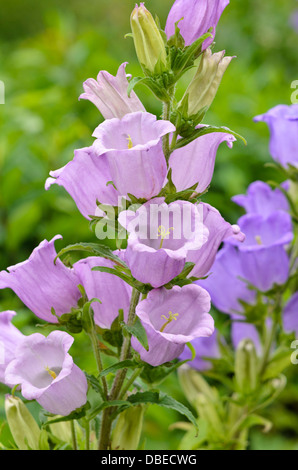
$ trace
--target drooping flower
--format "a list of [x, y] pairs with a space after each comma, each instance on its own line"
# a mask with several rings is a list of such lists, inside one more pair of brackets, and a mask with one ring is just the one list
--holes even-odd
[[175, 23], [181, 20], [178, 25], [180, 29], [180, 32], [184, 39], [187, 46], [191, 44], [200, 37], [206, 33], [207, 33], [210, 28], [213, 28], [212, 35], [213, 37], [206, 39], [203, 44], [203, 50], [207, 48], [214, 40], [216, 27], [223, 11], [229, 3], [229, 0], [176, 0], [173, 5], [168, 16], [165, 29], [168, 39], [175, 33]]
[[241, 231], [239, 225], [231, 225], [223, 219], [218, 210], [206, 203], [202, 203], [203, 209], [203, 222], [209, 232], [208, 240], [200, 249], [188, 251], [187, 257], [187, 261], [195, 263], [195, 266], [191, 272], [191, 276], [202, 277], [208, 273], [212, 266], [221, 243], [227, 238], [232, 237], [240, 242], [244, 242], [245, 236]]
[[99, 257], [89, 257], [76, 262], [73, 267], [80, 280], [80, 283], [84, 286], [88, 299], [97, 298], [101, 303], [96, 301], [92, 303], [92, 308], [94, 312], [94, 320], [96, 324], [102, 328], [110, 328], [114, 320], [119, 314], [119, 309], [123, 310], [124, 318], [127, 319], [130, 301], [131, 291], [131, 287], [122, 280], [116, 276], [108, 273], [97, 271], [92, 271], [92, 267], [100, 266], [112, 268], [114, 264], [110, 261]]
[[169, 161], [170, 168], [172, 169], [172, 180], [178, 192], [193, 187], [197, 182], [196, 192], [201, 193], [207, 189], [211, 182], [214, 170], [216, 156], [219, 145], [223, 142], [226, 141], [229, 148], [232, 148], [235, 137], [230, 134], [219, 132], [221, 133], [211, 133], [199, 137], [183, 148], [175, 150], [171, 155]]
[[136, 5], [131, 15], [130, 23], [131, 23], [132, 34], [138, 59], [142, 67], [152, 73], [154, 73], [158, 64], [158, 67], [157, 73], [159, 74], [168, 70], [166, 50], [164, 42], [160, 32], [150, 12], [145, 7], [143, 2], [140, 6]]
[[242, 217], [237, 222], [246, 236], [244, 242], [240, 243], [233, 237], [228, 238], [226, 242], [237, 246], [240, 253], [243, 275], [244, 278], [261, 291], [265, 292], [277, 284], [281, 285], [285, 283], [289, 274], [289, 258], [285, 248], [293, 240], [293, 230], [291, 218], [289, 214], [282, 211], [277, 211], [267, 217], [257, 214], [249, 214]]
[[75, 150], [74, 159], [61, 168], [50, 172], [51, 177], [46, 180], [45, 187], [47, 191], [53, 184], [63, 186], [75, 202], [79, 210], [85, 218], [90, 219], [90, 216], [97, 215], [98, 209], [97, 210], [98, 203], [116, 206], [118, 203], [118, 194], [112, 184], [108, 184], [112, 179], [107, 158], [103, 154], [99, 160], [92, 147], [80, 149]]
[[183, 109], [185, 107], [185, 103], [187, 100], [187, 116], [193, 116], [200, 112], [204, 108], [208, 109], [211, 105], [215, 97], [223, 77], [223, 76], [233, 57], [225, 56], [225, 51], [223, 51], [212, 54], [211, 49], [209, 48], [202, 54], [197, 71], [187, 89], [183, 97], [179, 106]]
[[278, 162], [284, 167], [287, 168], [289, 164], [298, 167], [298, 143], [297, 139], [298, 129], [298, 107], [297, 103], [292, 105], [279, 105], [273, 108], [266, 113], [258, 116], [254, 119], [256, 122], [261, 121], [266, 122], [270, 130], [270, 142], [269, 147], [272, 158]]
[[125, 196], [132, 193], [136, 198], [145, 199], [149, 199], [158, 195], [163, 186], [167, 172], [167, 167], [162, 148], [162, 137], [167, 134], [174, 131], [175, 127], [168, 121], [160, 120], [156, 120], [156, 116], [149, 113], [138, 112], [129, 114], [121, 119], [114, 119], [108, 120], [98, 126], [94, 131], [93, 135], [96, 139], [93, 145], [95, 151], [98, 156], [105, 154], [109, 164], [112, 180], [121, 196]]
[[6, 385], [12, 385], [5, 382], [5, 370], [8, 364], [14, 359], [17, 346], [22, 342], [25, 337], [11, 322], [12, 318], [17, 314], [13, 311], [5, 311], [0, 313], [0, 383], [6, 383]]
[[[281, 190], [277, 188], [273, 189], [267, 184], [261, 181], [255, 181], [248, 187], [247, 194], [234, 196], [232, 199], [235, 203], [244, 208], [248, 214], [260, 214], [265, 217], [266, 217], [279, 210], [289, 212], [289, 204], [286, 197]], [[286, 183], [282, 184], [286, 187], [288, 186], [286, 181]]]
[[67, 268], [58, 258], [54, 264], [54, 261], [57, 255], [54, 244], [57, 239], [62, 238], [61, 235], [57, 235], [49, 242], [45, 240], [33, 251], [28, 260], [8, 268], [8, 271], [0, 271], [0, 289], [9, 288], [13, 290], [27, 307], [38, 317], [46, 321], [53, 323], [57, 321], [51, 310], [53, 307], [57, 316], [70, 312], [72, 307], [76, 307], [81, 294], [78, 288], [79, 281], [73, 269]]
[[85, 375], [74, 363], [72, 358], [68, 353], [74, 339], [68, 334], [60, 331], [53, 331], [47, 338], [38, 333], [28, 336], [19, 346], [16, 351], [16, 357], [8, 366], [5, 373], [5, 379], [7, 382], [15, 385], [20, 383], [22, 395], [29, 400], [35, 400], [49, 412], [55, 414], [66, 416], [76, 409], [81, 407], [86, 403], [87, 397], [87, 381]]
[[[218, 332], [215, 330], [211, 336], [207, 337], [201, 337], [194, 339], [191, 343], [194, 348], [196, 352], [196, 356], [194, 360], [188, 362], [187, 365], [191, 367], [200, 371], [211, 369], [212, 363], [206, 359], [209, 358], [220, 358], [220, 352], [218, 344]], [[191, 351], [186, 347], [183, 352], [180, 356], [180, 359], [183, 361], [191, 358]]]
[[183, 270], [189, 250], [199, 249], [206, 243], [208, 236], [208, 230], [203, 223], [203, 206], [184, 201], [177, 201], [167, 205], [162, 198], [156, 198], [140, 207], [136, 213], [129, 211], [122, 212], [119, 217], [119, 222], [126, 228], [129, 233], [128, 245], [125, 254], [125, 260], [131, 270], [133, 276], [141, 282], [148, 283], [157, 288], [169, 282]]
[[142, 360], [153, 366], [157, 366], [174, 359], [181, 355], [187, 342], [191, 341], [199, 337], [206, 337], [211, 335], [214, 330], [214, 321], [209, 313], [210, 307], [210, 297], [207, 291], [193, 284], [181, 287], [175, 286], [169, 290], [162, 288], [150, 291], [146, 300], [141, 301], [137, 307], [136, 312], [142, 323], [146, 331], [148, 340], [149, 351], [146, 351], [136, 338], [132, 337], [132, 346], [140, 355]]
[[105, 71], [100, 71], [97, 77], [97, 80], [90, 78], [85, 81], [83, 85], [85, 91], [86, 92], [80, 95], [79, 99], [85, 99], [91, 101], [99, 110], [105, 119], [118, 118], [120, 119], [129, 113], [141, 111], [145, 111], [145, 109], [141, 102], [133, 91], [131, 93], [129, 97], [127, 91], [129, 83], [125, 71], [127, 63], [126, 61], [125, 63], [121, 64], [115, 77]]

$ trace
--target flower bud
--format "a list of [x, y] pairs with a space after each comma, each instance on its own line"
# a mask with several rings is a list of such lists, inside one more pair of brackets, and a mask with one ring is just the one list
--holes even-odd
[[200, 393], [197, 397], [195, 404], [195, 408], [197, 409], [199, 417], [208, 424], [209, 432], [213, 439], [217, 440], [222, 440], [224, 435], [224, 429], [222, 420], [219, 411], [217, 403], [212, 400], [213, 399]]
[[112, 450], [136, 450], [138, 447], [142, 429], [143, 418], [144, 414], [144, 406], [139, 406], [131, 407], [121, 413], [116, 424], [113, 434], [112, 441]]
[[159, 74], [168, 70], [167, 63], [167, 56], [164, 42], [160, 32], [150, 12], [145, 7], [142, 2], [139, 7], [137, 4], [131, 15], [131, 25], [133, 38], [138, 59], [142, 67], [151, 73]]
[[178, 373], [179, 380], [184, 393], [190, 403], [194, 404], [199, 394], [202, 394], [206, 396], [209, 396], [215, 399], [214, 392], [213, 390], [202, 376], [195, 370], [186, 365], [184, 365], [179, 368]]
[[211, 50], [209, 47], [201, 57], [201, 59], [196, 74], [188, 87], [181, 102], [180, 108], [184, 108], [187, 103], [187, 115], [191, 116], [195, 115], [204, 108], [209, 108], [215, 97], [224, 74], [233, 57], [224, 57], [225, 51], [212, 54]]
[[40, 440], [41, 432], [36, 422], [31, 414], [20, 398], [7, 395], [5, 399], [5, 408], [8, 424], [12, 435], [19, 450], [38, 450]]
[[258, 361], [255, 346], [253, 342], [249, 339], [245, 339], [240, 342], [236, 352], [235, 365], [235, 377], [237, 386], [239, 392], [245, 395], [249, 394], [255, 390], [257, 386], [257, 381]]

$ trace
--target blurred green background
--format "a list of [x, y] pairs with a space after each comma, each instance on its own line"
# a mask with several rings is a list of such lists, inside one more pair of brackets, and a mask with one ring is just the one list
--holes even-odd
[[[49, 0], [45, 3], [34, 0], [12, 0], [1, 4], [0, 25], [0, 78], [5, 84], [5, 104], [0, 107], [0, 270], [27, 258], [35, 246], [43, 239], [50, 239], [59, 232], [64, 239], [56, 243], [57, 248], [74, 242], [94, 240], [87, 222], [79, 213], [74, 203], [63, 189], [55, 185], [48, 193], [43, 188], [49, 172], [66, 164], [73, 156], [74, 149], [90, 145], [93, 141], [91, 134], [102, 118], [97, 109], [87, 101], [78, 101], [83, 81], [90, 77], [96, 77], [99, 70], [107, 70], [114, 75], [122, 62], [129, 61], [127, 72], [137, 76], [142, 72], [137, 63], [132, 40], [123, 36], [130, 31], [129, 16], [135, 2], [131, 0]], [[273, 170], [264, 167], [264, 163], [271, 161], [268, 149], [269, 132], [265, 124], [253, 124], [253, 117], [280, 103], [290, 104], [291, 82], [298, 79], [297, 33], [291, 25], [292, 13], [298, 10], [298, 2], [294, 0], [231, 0], [221, 19], [217, 30], [215, 51], [226, 49], [226, 54], [238, 56], [228, 68], [217, 96], [205, 119], [205, 123], [226, 126], [243, 135], [248, 141], [248, 147], [237, 141], [231, 151], [223, 144], [218, 153], [215, 172], [211, 188], [205, 199], [219, 209], [226, 219], [234, 223], [243, 212], [229, 200], [233, 195], [245, 192], [248, 184], [257, 179], [268, 180], [277, 177]], [[298, 422], [292, 419], [297, 414], [298, 402], [293, 400], [298, 392], [294, 371], [292, 381], [279, 406], [269, 410], [275, 424], [274, 430], [266, 437], [254, 431], [251, 443], [252, 448], [297, 448]], [[148, 412], [145, 430], [146, 448], [175, 449], [182, 434], [168, 431], [169, 424], [181, 418], [170, 412], [153, 408]], [[31, 331], [36, 319], [26, 311], [15, 295], [10, 290], [0, 291], [0, 310], [14, 309], [20, 312], [15, 322], [25, 333]], [[173, 0], [148, 0], [145, 5], [152, 13], [157, 14], [163, 26]], [[161, 115], [161, 104], [140, 86], [137, 91], [148, 111]], [[175, 376], [164, 384], [176, 398], [183, 400]], [[74, 357], [79, 356], [79, 351], [74, 350]], [[187, 83], [180, 83], [181, 91]]]

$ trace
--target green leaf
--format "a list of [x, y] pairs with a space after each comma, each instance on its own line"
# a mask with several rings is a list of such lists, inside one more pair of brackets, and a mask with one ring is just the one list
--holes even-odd
[[77, 243], [79, 244], [70, 245], [62, 249], [57, 255], [54, 261], [56, 263], [57, 258], [61, 256], [66, 253], [73, 251], [84, 251], [103, 258], [108, 259], [112, 261], [116, 264], [120, 266], [127, 267], [125, 263], [108, 248], [107, 246], [99, 244], [91, 243]]
[[142, 366], [143, 365], [133, 360], [125, 360], [120, 362], [119, 362], [103, 370], [100, 374], [101, 377], [108, 375], [108, 374], [116, 372], [117, 370], [126, 369], [132, 369], [141, 368]]
[[219, 132], [226, 133], [230, 134], [239, 139], [243, 141], [246, 146], [247, 142], [244, 137], [243, 137], [239, 134], [225, 127], [205, 126], [198, 129], [195, 129], [193, 133], [188, 137], [184, 137], [178, 140], [175, 146], [175, 149], [181, 148], [187, 145], [199, 137], [211, 133]]
[[97, 266], [92, 268], [92, 271], [97, 271], [109, 273], [119, 277], [120, 278], [128, 284], [135, 288], [140, 292], [143, 294], [147, 294], [149, 291], [153, 289], [150, 285], [146, 284], [142, 284], [142, 283], [134, 279], [131, 275], [127, 274], [126, 274], [120, 270], [105, 267]]
[[124, 330], [128, 332], [131, 335], [137, 338], [137, 339], [140, 343], [145, 349], [147, 351], [149, 351], [148, 341], [146, 331], [141, 322], [139, 318], [137, 317], [135, 322], [134, 325], [130, 326], [124, 323], [122, 325]]
[[267, 366], [263, 376], [263, 380], [267, 380], [279, 376], [285, 369], [291, 365], [291, 357], [292, 351], [289, 351], [286, 347], [285, 349], [281, 348], [281, 349], [276, 351], [274, 355], [271, 359]]
[[192, 424], [197, 428], [197, 424], [196, 419], [190, 410], [185, 406], [181, 403], [177, 401], [173, 398], [165, 394], [158, 391], [147, 391], [145, 392], [138, 392], [135, 394], [129, 396], [127, 400], [130, 403], [135, 406], [142, 404], [155, 404], [167, 408], [174, 410], [187, 417]]
[[105, 399], [104, 393], [102, 388], [98, 380], [94, 375], [90, 375], [85, 372], [85, 375], [87, 379], [88, 383], [92, 388], [95, 392], [101, 395], [102, 399]]

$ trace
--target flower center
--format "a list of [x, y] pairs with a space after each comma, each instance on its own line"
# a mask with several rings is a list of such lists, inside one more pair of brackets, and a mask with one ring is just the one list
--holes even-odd
[[45, 367], [46, 370], [53, 379], [56, 379], [57, 377], [56, 373], [47, 366], [48, 367]]
[[133, 144], [131, 136], [128, 134], [127, 141], [127, 145], [128, 149], [129, 149], [133, 148]]
[[169, 234], [170, 236], [171, 231], [174, 231], [174, 228], [172, 227], [171, 226], [167, 232], [165, 228], [163, 225], [160, 225], [158, 228], [158, 237], [161, 237], [161, 240], [159, 248], [160, 249], [162, 248], [164, 240]]
[[261, 236], [257, 235], [256, 234], [255, 239], [258, 245], [262, 245], [262, 241]]
[[166, 321], [162, 327], [161, 326], [160, 332], [163, 332], [167, 325], [171, 323], [174, 319], [176, 322], [178, 315], [179, 317], [179, 313], [177, 313], [173, 314], [172, 311], [169, 311], [169, 317], [165, 316], [167, 315], [162, 315], [161, 318], [166, 320]]

